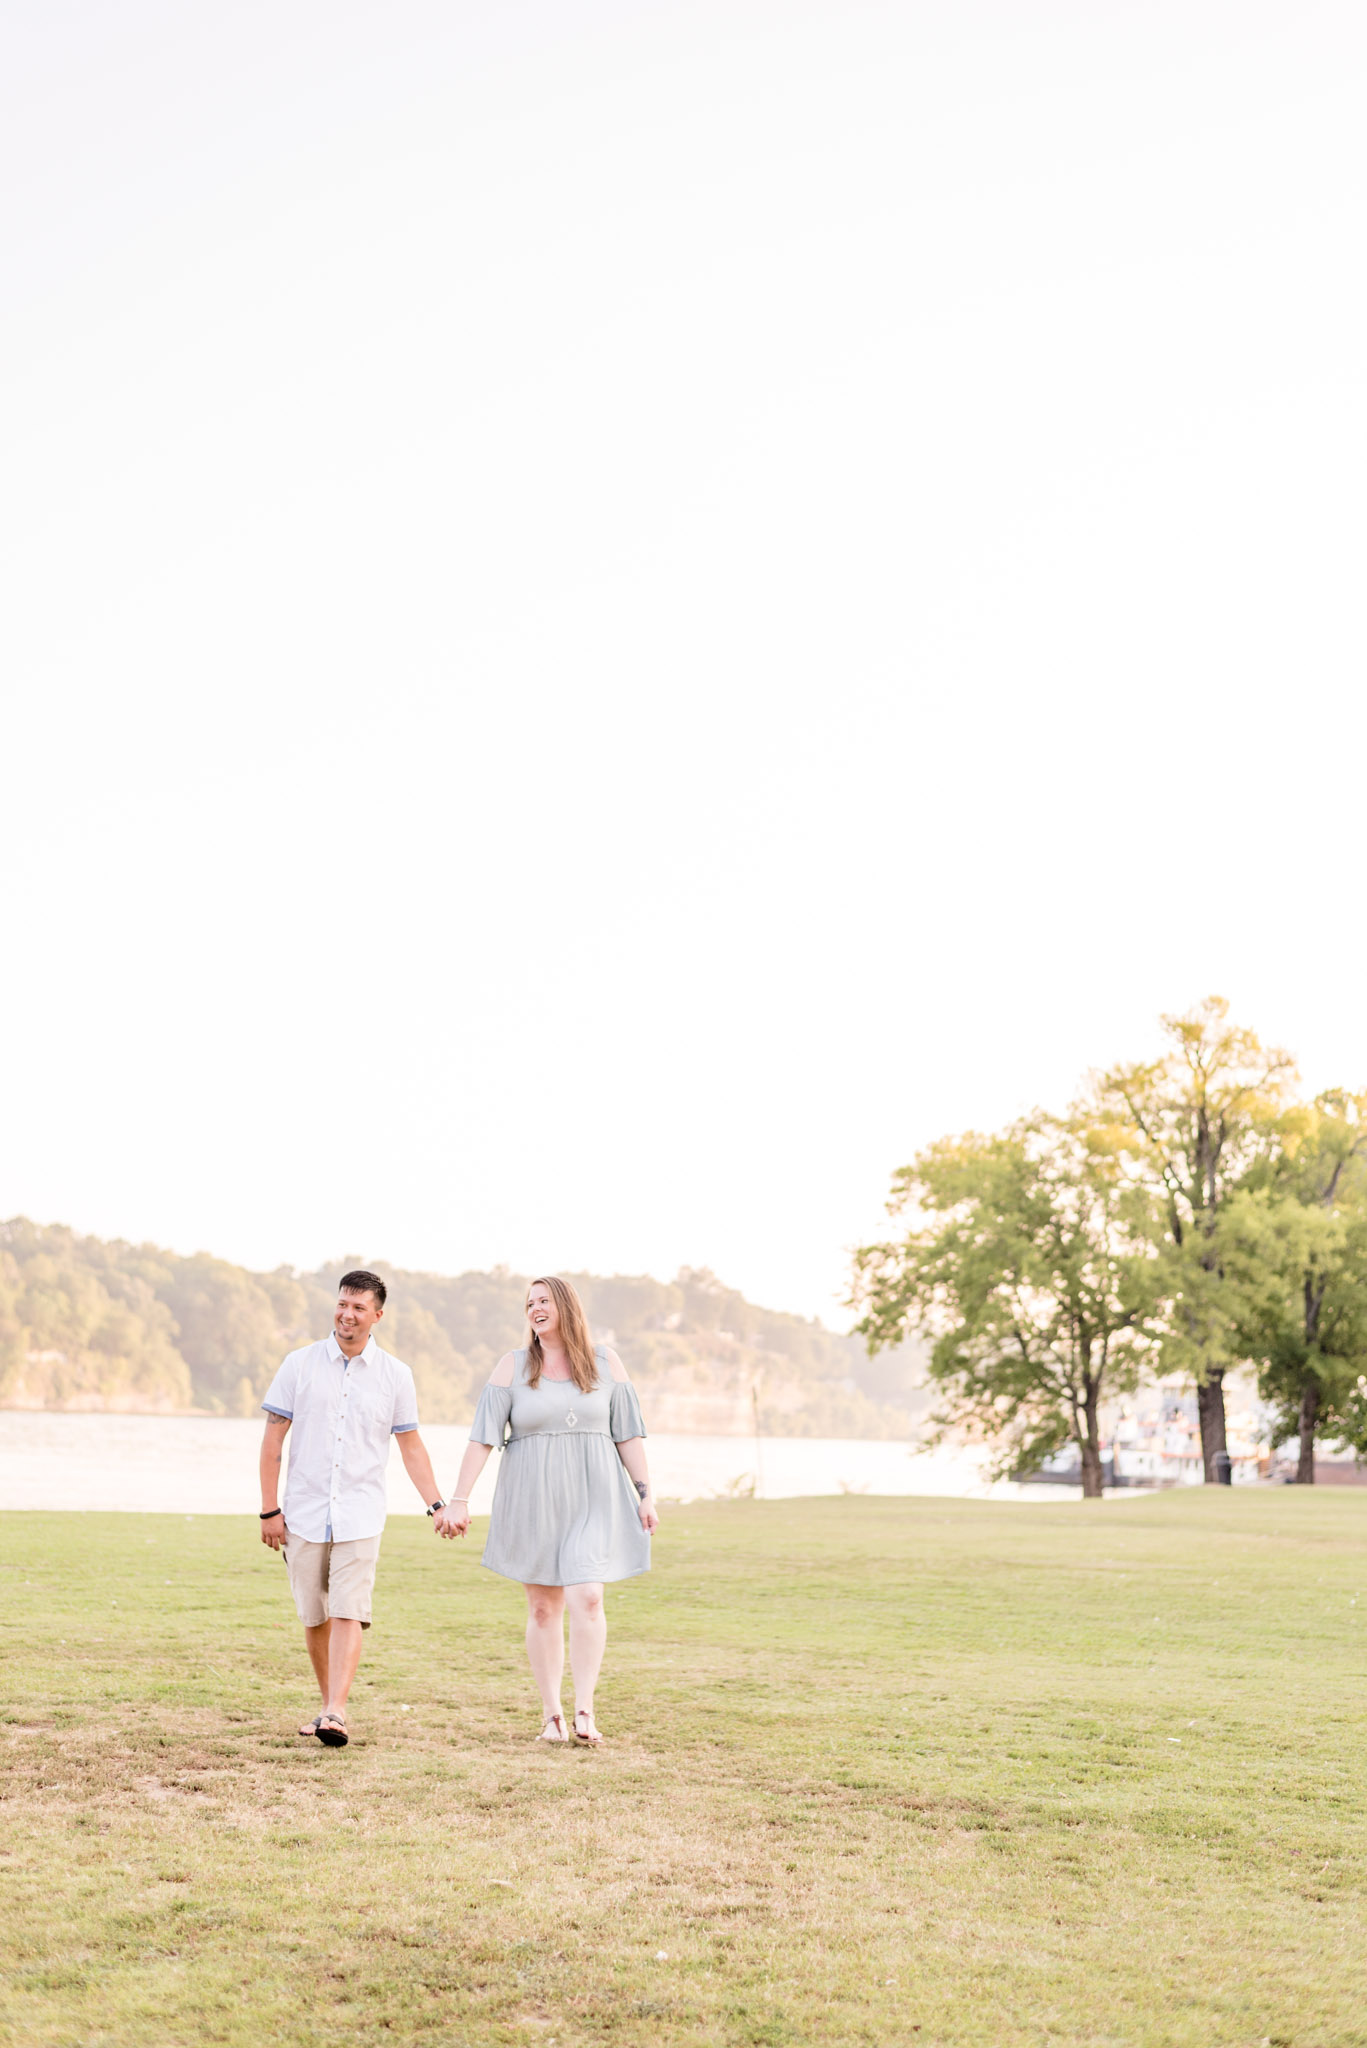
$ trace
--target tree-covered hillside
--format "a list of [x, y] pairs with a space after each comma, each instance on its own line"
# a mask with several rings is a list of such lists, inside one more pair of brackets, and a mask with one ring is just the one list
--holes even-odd
[[[311, 1273], [255, 1273], [202, 1253], [185, 1258], [152, 1246], [103, 1241], [19, 1218], [0, 1225], [0, 1407], [251, 1414], [285, 1350], [328, 1332], [339, 1273], [371, 1261], [357, 1254]], [[669, 1283], [642, 1276], [573, 1275], [599, 1339], [615, 1343], [650, 1402], [653, 1427], [737, 1433], [754, 1428], [756, 1408], [766, 1435], [905, 1436], [923, 1405], [919, 1352], [909, 1346], [870, 1361], [861, 1342], [799, 1317], [758, 1307], [705, 1271], [685, 1270]], [[495, 1360], [522, 1339], [526, 1277], [500, 1269], [451, 1277], [398, 1271], [380, 1261], [391, 1294], [379, 1340], [413, 1367], [425, 1420], [464, 1422]]]

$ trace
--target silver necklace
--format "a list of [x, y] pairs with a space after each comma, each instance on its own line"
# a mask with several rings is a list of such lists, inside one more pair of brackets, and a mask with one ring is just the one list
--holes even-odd
[[[577, 1426], [577, 1415], [573, 1409], [566, 1410], [565, 1419], [566, 1425], [571, 1428]], [[563, 1382], [551, 1382], [558, 1384], [573, 1384], [572, 1377], [568, 1380]]]

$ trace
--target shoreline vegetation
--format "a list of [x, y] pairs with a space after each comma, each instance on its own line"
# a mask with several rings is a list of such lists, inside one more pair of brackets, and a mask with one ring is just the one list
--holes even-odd
[[[313, 1272], [255, 1272], [201, 1252], [187, 1258], [155, 1246], [104, 1240], [20, 1217], [0, 1224], [0, 1408], [12, 1411], [242, 1417], [257, 1414], [261, 1395], [286, 1351], [330, 1329], [337, 1277], [350, 1266], [376, 1262], [351, 1254]], [[703, 1269], [684, 1269], [671, 1283], [644, 1276], [569, 1275], [582, 1296], [598, 1341], [616, 1345], [648, 1405], [648, 1427], [668, 1433], [777, 1436], [908, 1439], [928, 1410], [921, 1345], [907, 1342], [871, 1360], [860, 1337], [829, 1331], [817, 1321], [759, 1307]], [[446, 1276], [411, 1272], [380, 1262], [392, 1293], [382, 1332], [384, 1346], [412, 1367], [425, 1423], [464, 1423], [497, 1357], [521, 1341], [526, 1278], [503, 1268]]]

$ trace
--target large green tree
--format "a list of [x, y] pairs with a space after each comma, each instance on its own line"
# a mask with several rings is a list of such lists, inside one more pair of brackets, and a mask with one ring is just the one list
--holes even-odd
[[1278, 1412], [1278, 1440], [1295, 1439], [1298, 1446], [1297, 1483], [1314, 1484], [1316, 1435], [1323, 1426], [1345, 1425], [1359, 1376], [1367, 1365], [1367, 1096], [1330, 1090], [1285, 1117], [1281, 1147], [1252, 1186], [1232, 1199], [1221, 1233], [1226, 1273], [1240, 1291], [1239, 1335], [1248, 1356], [1259, 1364], [1260, 1393]]
[[1213, 996], [1188, 1014], [1162, 1018], [1168, 1048], [1157, 1060], [1116, 1067], [1098, 1078], [1087, 1101], [1088, 1114], [1113, 1123], [1117, 1151], [1164, 1216], [1166, 1290], [1172, 1306], [1163, 1343], [1164, 1366], [1189, 1372], [1196, 1383], [1205, 1479], [1216, 1478], [1216, 1459], [1227, 1452], [1223, 1374], [1246, 1356], [1241, 1325], [1242, 1298], [1225, 1269], [1221, 1225], [1231, 1198], [1256, 1180], [1280, 1150], [1296, 1070], [1287, 1052], [1264, 1047], [1255, 1033], [1228, 1022], [1228, 1002]]
[[999, 1469], [1027, 1470], [1071, 1440], [1079, 1448], [1084, 1496], [1098, 1499], [1103, 1491], [1100, 1410], [1103, 1394], [1134, 1387], [1142, 1358], [1154, 1339], [1162, 1282], [1158, 1217], [1147, 1189], [1125, 1178], [1109, 1128], [1037, 1115], [995, 1136], [972, 1134], [935, 1143], [894, 1177], [889, 1213], [910, 1216], [911, 1228], [901, 1237], [863, 1247], [855, 1255], [854, 1304], [863, 1310], [857, 1326], [873, 1351], [914, 1331], [934, 1339], [929, 1372], [942, 1391], [940, 1421], [1000, 1444]]

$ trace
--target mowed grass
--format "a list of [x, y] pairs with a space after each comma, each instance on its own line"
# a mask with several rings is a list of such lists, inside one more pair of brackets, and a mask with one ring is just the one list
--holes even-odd
[[1367, 1743], [1363, 1707], [1367, 1491], [1187, 1491], [1090, 1507], [842, 1499], [668, 1509], [651, 1577], [609, 1591], [611, 1639], [598, 1713], [611, 1745], [598, 1753], [547, 1750], [522, 1653], [522, 1592], [478, 1569], [478, 1544], [439, 1545], [425, 1521], [390, 1522], [347, 1750], [331, 1753], [291, 1732], [311, 1695], [283, 1570], [244, 1520], [11, 1513], [0, 1517], [4, 1718], [0, 1722], [0, 2040], [21, 2044], [176, 2044], [459, 2043], [1280, 2044], [1367, 2044]]

